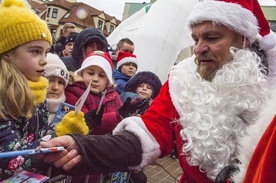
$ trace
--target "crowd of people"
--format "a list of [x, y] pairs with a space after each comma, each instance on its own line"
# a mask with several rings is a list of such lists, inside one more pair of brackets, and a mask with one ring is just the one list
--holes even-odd
[[[218, 182], [276, 182], [274, 171], [276, 160], [275, 152], [276, 94], [276, 35], [272, 32], [257, 1], [204, 1], [196, 4], [187, 19], [187, 23], [194, 41], [194, 54], [171, 68], [167, 80], [162, 84], [158, 76], [150, 71], [137, 71], [140, 63], [139, 58], [135, 53], [135, 43], [127, 37], [119, 41], [114, 55], [110, 55], [108, 42], [103, 32], [96, 28], [86, 28], [77, 34], [74, 23], [64, 24], [62, 36], [54, 43], [46, 23], [35, 14], [24, 0], [3, 0], [0, 5], [0, 77], [2, 84], [0, 88], [1, 97], [0, 108], [0, 153], [21, 150], [61, 146], [66, 149], [60, 152], [36, 155], [22, 155], [0, 158], [0, 181], [6, 180], [24, 170], [52, 177], [58, 175], [69, 175], [72, 183], [85, 182], [96, 182], [100, 180], [118, 182], [147, 182], [147, 178], [143, 172], [144, 167], [169, 154], [176, 148], [180, 164], [183, 170], [180, 182]], [[66, 103], [72, 106], [78, 105], [79, 100], [88, 87], [89, 92], [79, 112], [70, 111], [54, 126], [52, 122], [61, 104]]]

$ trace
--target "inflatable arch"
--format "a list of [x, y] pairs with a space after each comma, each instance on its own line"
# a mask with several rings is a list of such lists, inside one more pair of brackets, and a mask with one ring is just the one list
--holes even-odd
[[[171, 67], [174, 65], [178, 57], [183, 50], [192, 46], [193, 44], [190, 34], [186, 27], [186, 20], [192, 8], [199, 0], [159, 0], [150, 6], [145, 7], [121, 23], [112, 33], [107, 39], [111, 46], [116, 45], [121, 38], [128, 37], [135, 43], [135, 50], [134, 54], [136, 54], [139, 62], [138, 71], [151, 71], [158, 75], [163, 83], [166, 79]], [[192, 54], [190, 50], [188, 54]]]

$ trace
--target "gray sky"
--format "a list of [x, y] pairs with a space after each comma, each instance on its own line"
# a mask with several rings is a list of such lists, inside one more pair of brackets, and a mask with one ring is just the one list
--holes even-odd
[[[83, 2], [99, 10], [103, 11], [111, 16], [114, 16], [121, 21], [124, 8], [125, 2], [143, 3], [144, 2], [148, 3], [151, 1], [149, 0], [76, 0], [79, 2]], [[258, 0], [261, 5], [271, 5], [276, 6], [276, 0]]]

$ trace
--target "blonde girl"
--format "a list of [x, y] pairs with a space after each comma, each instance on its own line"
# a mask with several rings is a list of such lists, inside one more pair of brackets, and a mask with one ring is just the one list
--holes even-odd
[[[52, 135], [44, 136], [47, 132], [48, 112], [45, 101], [46, 91], [48, 81], [43, 76], [47, 63], [45, 56], [49, 49], [52, 43], [51, 35], [45, 22], [40, 19], [29, 7], [24, 0], [2, 0], [0, 7], [0, 77], [1, 82], [0, 89], [0, 140], [0, 153], [5, 152], [36, 148], [41, 140], [51, 139]], [[44, 170], [46, 164], [37, 161], [31, 156], [22, 156], [3, 158], [0, 159], [0, 181], [10, 177], [21, 170], [25, 170], [35, 172]]]

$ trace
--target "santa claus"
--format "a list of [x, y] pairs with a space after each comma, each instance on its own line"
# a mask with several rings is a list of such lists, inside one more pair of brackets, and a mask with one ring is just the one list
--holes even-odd
[[[246, 167], [250, 158], [241, 159], [245, 151], [240, 145], [246, 136], [252, 136], [249, 128], [255, 124], [276, 83], [276, 35], [270, 32], [269, 26], [261, 10], [257, 1], [237, 1], [242, 4], [219, 1], [205, 1], [197, 4], [192, 11], [187, 20], [194, 43], [194, 55], [173, 67], [158, 96], [154, 99], [146, 113], [140, 117], [129, 117], [120, 122], [114, 131], [112, 136], [83, 136], [73, 135], [69, 137], [56, 138], [48, 143], [42, 143], [42, 147], [58, 144], [66, 145], [65, 141], [70, 142], [69, 151], [77, 148], [78, 152], [74, 157], [67, 155], [61, 159], [47, 154], [44, 160], [60, 165], [68, 170], [77, 162], [79, 166], [86, 166], [89, 171], [113, 171], [130, 169], [134, 171], [140, 170], [147, 165], [155, 162], [158, 158], [168, 155], [174, 146], [173, 134], [175, 134], [180, 164], [183, 170], [181, 182], [198, 183], [214, 182], [219, 175], [218, 181], [225, 181], [233, 169], [238, 170], [241, 162], [244, 168], [235, 180], [239, 182], [253, 179], [249, 177], [254, 166], [249, 163], [248, 172], [244, 177]], [[111, 149], [116, 149], [116, 155], [107, 153]], [[255, 162], [260, 162], [260, 156], [255, 158]], [[260, 167], [271, 164], [260, 163]], [[254, 153], [252, 159], [260, 154]], [[78, 172], [78, 165], [73, 170]], [[81, 153], [82, 160], [77, 159]], [[258, 152], [259, 144], [255, 150]], [[247, 153], [252, 154], [254, 150]], [[225, 171], [228, 167], [230, 171]]]

